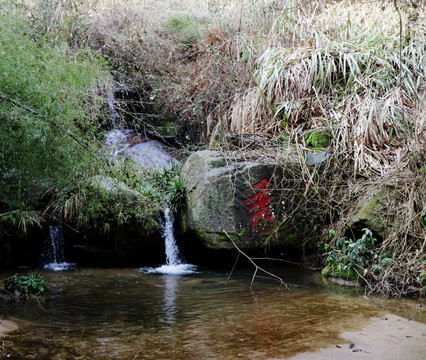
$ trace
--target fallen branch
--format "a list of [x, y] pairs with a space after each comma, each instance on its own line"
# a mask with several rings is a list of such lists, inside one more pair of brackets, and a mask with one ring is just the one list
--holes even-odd
[[[251, 290], [258, 271], [259, 270], [263, 272], [271, 277], [276, 280], [280, 282], [280, 285], [284, 285], [288, 291], [289, 289], [290, 291], [289, 285], [291, 285], [283, 280], [283, 279], [276, 275], [262, 268], [255, 263], [252, 258], [251, 258], [241, 250], [239, 248], [235, 243], [233, 239], [230, 237], [226, 231], [224, 231], [224, 232], [228, 238], [232, 243], [238, 252], [239, 253], [237, 259], [238, 260], [240, 254], [241, 254], [245, 257], [252, 263], [255, 268], [250, 286], [250, 290]], [[230, 277], [234, 269], [235, 269], [236, 263], [235, 263], [229, 276], [228, 277], [228, 281]]]

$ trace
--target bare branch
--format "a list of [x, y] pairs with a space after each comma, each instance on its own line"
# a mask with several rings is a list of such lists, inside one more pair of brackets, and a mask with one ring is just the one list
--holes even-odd
[[[255, 268], [252, 278], [252, 279], [250, 287], [251, 290], [258, 270], [260, 270], [274, 279], [280, 282], [280, 285], [284, 285], [288, 291], [289, 290], [290, 290], [289, 286], [290, 284], [286, 282], [280, 277], [264, 269], [259, 266], [246, 254], [241, 250], [239, 248], [235, 243], [233, 239], [230, 237], [226, 231], [224, 231], [224, 232], [228, 238], [232, 243], [238, 252], [238, 253], [243, 255], [245, 257], [252, 263]], [[235, 264], [234, 266], [233, 270], [235, 268]]]

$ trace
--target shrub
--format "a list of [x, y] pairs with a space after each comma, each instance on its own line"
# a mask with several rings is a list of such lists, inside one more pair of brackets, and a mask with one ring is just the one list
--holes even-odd
[[45, 291], [46, 287], [46, 282], [41, 274], [35, 274], [33, 273], [27, 276], [19, 276], [16, 274], [4, 280], [5, 288], [8, 291], [12, 293], [19, 293], [19, 295], [40, 295]]
[[89, 50], [83, 48], [73, 54], [69, 47], [58, 38], [45, 37], [33, 29], [22, 11], [5, 2], [0, 2], [0, 26], [2, 30], [0, 45], [0, 108], [0, 223], [4, 230], [17, 224], [25, 231], [27, 224], [41, 224], [41, 214], [45, 215], [41, 206], [47, 199], [46, 194], [48, 189], [61, 189], [82, 178], [87, 169], [93, 168], [92, 136], [97, 132], [96, 123], [101, 106], [97, 92], [110, 81], [110, 74], [104, 70], [104, 62]]
[[325, 261], [326, 266], [323, 271], [323, 275], [349, 279], [350, 280], [355, 280], [366, 275], [371, 265], [375, 254], [374, 247], [376, 241], [370, 229], [364, 228], [364, 233], [360, 239], [354, 240], [344, 237], [339, 237], [336, 241], [335, 246], [326, 245], [327, 257]]
[[167, 32], [170, 33], [175, 34], [180, 42], [185, 46], [190, 47], [203, 39], [206, 30], [206, 26], [200, 20], [195, 17], [192, 17], [188, 15], [174, 15], [168, 19], [164, 25]]

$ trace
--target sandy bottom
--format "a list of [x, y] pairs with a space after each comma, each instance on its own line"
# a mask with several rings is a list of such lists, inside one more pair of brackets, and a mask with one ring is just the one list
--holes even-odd
[[[341, 334], [342, 341], [332, 347], [320, 349], [316, 352], [302, 353], [285, 360], [361, 360], [365, 359], [376, 360], [426, 360], [426, 325], [415, 321], [408, 320], [398, 316], [388, 314], [381, 317], [372, 317], [370, 323], [359, 331], [345, 332]], [[18, 329], [17, 324], [9, 320], [0, 320], [0, 338]]]
[[0, 319], [0, 337], [3, 337], [1, 336], [6, 335], [18, 329], [18, 325], [15, 323], [13, 321]]
[[321, 349], [313, 353], [303, 353], [287, 359], [288, 360], [350, 360], [354, 359], [387, 360], [426, 360], [426, 324], [408, 320], [397, 316], [389, 314], [378, 318], [373, 316], [370, 323], [359, 331], [347, 332], [341, 333], [342, 342], [332, 347]]

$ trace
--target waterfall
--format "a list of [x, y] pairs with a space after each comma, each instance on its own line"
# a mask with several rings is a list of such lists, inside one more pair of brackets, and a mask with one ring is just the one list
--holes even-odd
[[174, 235], [173, 223], [174, 219], [172, 215], [168, 206], [164, 206], [163, 213], [164, 211], [164, 220], [161, 221], [161, 231], [165, 246], [166, 263], [156, 268], [145, 267], [140, 269], [138, 271], [149, 273], [155, 273], [175, 275], [179, 275], [191, 273], [195, 272], [196, 266], [194, 265], [185, 263], [182, 258], [177, 244]]
[[60, 271], [65, 270], [75, 265], [75, 264], [65, 262], [64, 253], [64, 239], [62, 229], [62, 225], [60, 224], [58, 225], [49, 225], [49, 232], [50, 230], [49, 236], [46, 240], [45, 245], [45, 257], [47, 262], [44, 266], [44, 268], [56, 271]]
[[170, 209], [166, 206], [164, 210], [164, 215], [165, 219], [162, 225], [162, 233], [165, 243], [166, 266], [177, 266], [182, 264], [182, 260], [180, 258], [180, 253], [174, 236], [173, 223], [173, 216], [170, 212]]
[[117, 110], [116, 103], [115, 94], [116, 88], [113, 89], [108, 93], [107, 100], [110, 114], [112, 122], [113, 128], [115, 128], [119, 125], [120, 121], [120, 116]]
[[[120, 118], [116, 108], [116, 101], [113, 90], [108, 97], [108, 101], [111, 119], [112, 119], [113, 129], [107, 132], [105, 138], [105, 145], [113, 158], [117, 158], [120, 154], [131, 160], [140, 167], [149, 170], [155, 169], [159, 170], [168, 168], [179, 162], [167, 152], [163, 144], [158, 141], [142, 137], [133, 130], [129, 129], [117, 129]], [[186, 264], [182, 259], [174, 235], [173, 220], [173, 215], [168, 206], [164, 205], [163, 210], [164, 220], [160, 218], [161, 233], [164, 240], [166, 260], [165, 264], [157, 268], [144, 268], [138, 269], [142, 272], [168, 274], [185, 274], [195, 272], [196, 265]]]

